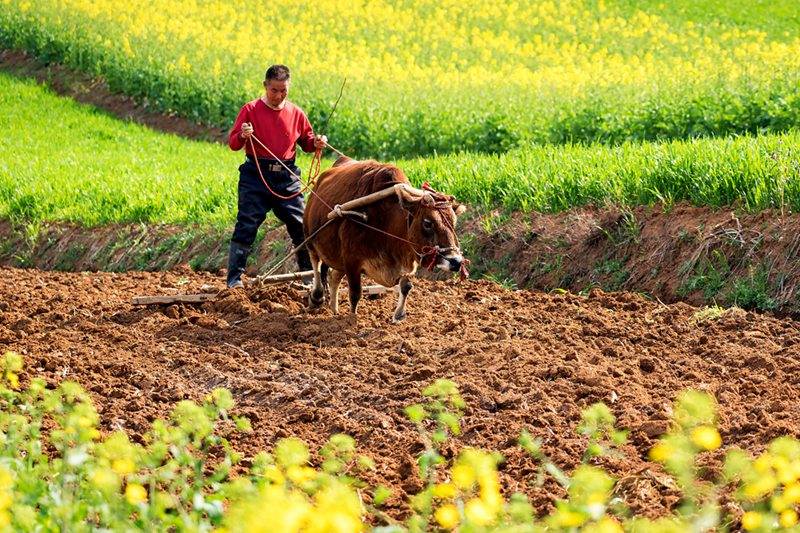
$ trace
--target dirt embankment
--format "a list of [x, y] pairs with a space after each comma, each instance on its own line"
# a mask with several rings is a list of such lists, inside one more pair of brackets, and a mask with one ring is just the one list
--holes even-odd
[[577, 292], [599, 287], [609, 291], [627, 290], [647, 293], [666, 302], [684, 301], [697, 305], [737, 305], [748, 309], [771, 310], [794, 315], [800, 314], [800, 215], [770, 210], [757, 213], [743, 213], [730, 209], [715, 209], [678, 205], [668, 210], [661, 207], [609, 208], [577, 208], [560, 214], [516, 213], [509, 217], [490, 214], [470, 222], [462, 233], [470, 235], [472, 256], [480, 258], [477, 271], [518, 286], [548, 290], [561, 288]]
[[[800, 215], [768, 211], [752, 214], [680, 205], [666, 211], [662, 207], [612, 208], [578, 208], [560, 214], [516, 213], [510, 216], [493, 213], [475, 216], [461, 224], [462, 243], [476, 276], [487, 276], [509, 286], [547, 290], [565, 289], [579, 294], [597, 286], [607, 291], [624, 290], [643, 292], [668, 303], [682, 300], [697, 305], [719, 304], [793, 315], [800, 315]], [[95, 228], [53, 223], [42, 228], [32, 243], [24, 232], [0, 221], [0, 265], [72, 271], [91, 270], [164, 270], [186, 263], [196, 270], [218, 271], [226, 266], [229, 231], [195, 227], [126, 225]], [[264, 229], [250, 267], [250, 274], [267, 271], [292, 248], [283, 226]], [[292, 260], [281, 271], [294, 269]]]
[[636, 511], [651, 516], [662, 514], [678, 500], [658, 468], [645, 458], [657, 434], [666, 430], [672, 399], [686, 386], [713, 392], [720, 402], [720, 426], [724, 441], [756, 452], [777, 435], [800, 435], [795, 415], [800, 407], [800, 328], [796, 322], [732, 309], [718, 319], [694, 323], [696, 309], [686, 304], [663, 305], [636, 294], [593, 291], [587, 296], [506, 290], [486, 280], [461, 284], [418, 280], [409, 298], [409, 319], [398, 326], [389, 323], [395, 297], [364, 301], [357, 323], [324, 310], [307, 313], [298, 292], [284, 288], [225, 292], [217, 302], [169, 307], [134, 307], [128, 303], [133, 295], [198, 292], [203, 284], [220, 284], [220, 278], [186, 269], [159, 273], [65, 273], [10, 269], [0, 269], [0, 350], [11, 349], [24, 354], [29, 374], [43, 375], [51, 384], [69, 378], [84, 384], [99, 405], [104, 429], [122, 428], [138, 436], [154, 418], [166, 416], [176, 401], [185, 398], [200, 399], [215, 386], [229, 387], [238, 402], [238, 413], [250, 416], [255, 432], [237, 439], [235, 446], [249, 454], [269, 447], [280, 437], [295, 435], [317, 446], [335, 432], [350, 433], [379, 466], [368, 481], [387, 484], [402, 493], [420, 487], [413, 460], [422, 447], [415, 430], [402, 414], [404, 406], [421, 400], [420, 388], [440, 377], [455, 380], [469, 405], [463, 424], [463, 436], [448, 450], [451, 454], [467, 444], [501, 451], [506, 458], [501, 474], [507, 489], [528, 492], [539, 511], [549, 508], [561, 491], [552, 482], [538, 489], [530, 484], [536, 466], [514, 443], [523, 427], [544, 441], [545, 450], [565, 469], [575, 465], [586, 443], [575, 432], [581, 410], [595, 401], [605, 401], [632, 435], [624, 459], [607, 459], [602, 464], [621, 479], [617, 493]]

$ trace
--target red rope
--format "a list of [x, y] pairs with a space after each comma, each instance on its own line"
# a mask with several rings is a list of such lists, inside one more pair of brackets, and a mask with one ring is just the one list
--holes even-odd
[[[306, 184], [297, 192], [287, 196], [279, 194], [272, 189], [264, 177], [257, 157], [253, 138], [256, 136], [252, 134], [246, 138], [249, 141], [254, 160], [260, 179], [269, 192], [276, 197], [283, 200], [290, 200], [299, 196], [312, 189], [320, 172], [321, 162], [321, 148], [316, 148], [309, 170], [309, 178]], [[259, 140], [256, 137], [255, 140], [271, 154], [275, 159], [280, 161], [280, 159]], [[290, 174], [298, 178], [298, 180], [303, 186], [301, 179], [287, 168]]]

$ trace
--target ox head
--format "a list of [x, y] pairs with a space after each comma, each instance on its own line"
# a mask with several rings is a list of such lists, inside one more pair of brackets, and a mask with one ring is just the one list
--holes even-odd
[[415, 244], [423, 267], [433, 271], [436, 267], [445, 271], [460, 272], [466, 276], [466, 265], [468, 261], [463, 256], [455, 229], [458, 216], [466, 211], [466, 207], [456, 202], [454, 197], [437, 192], [424, 184], [422, 189], [407, 187], [402, 190], [402, 203], [408, 214], [408, 239]]

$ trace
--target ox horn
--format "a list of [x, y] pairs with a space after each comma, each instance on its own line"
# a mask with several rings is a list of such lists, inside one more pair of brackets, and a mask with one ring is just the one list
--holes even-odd
[[435, 202], [433, 195], [428, 191], [416, 188], [406, 184], [398, 184], [394, 186], [400, 199], [409, 202], [420, 202], [426, 206], [432, 206]]

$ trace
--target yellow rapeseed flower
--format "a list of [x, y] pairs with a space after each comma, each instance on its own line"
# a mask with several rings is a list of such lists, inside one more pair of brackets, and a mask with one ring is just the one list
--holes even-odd
[[721, 436], [715, 427], [706, 425], [695, 427], [691, 434], [692, 442], [698, 447], [704, 450], [713, 450], [719, 448], [722, 443]]
[[14, 480], [12, 474], [9, 470], [4, 467], [0, 466], [0, 491], [9, 489], [13, 486]]
[[792, 504], [800, 503], [800, 483], [794, 482], [789, 484], [784, 487], [783, 496], [786, 501]]
[[466, 489], [471, 487], [475, 483], [476, 479], [474, 469], [468, 465], [458, 464], [451, 469], [451, 477], [454, 484], [461, 489]]
[[117, 474], [122, 476], [130, 474], [134, 472], [136, 468], [136, 466], [133, 460], [127, 457], [124, 457], [113, 460], [112, 465], [112, 470]]
[[675, 452], [674, 448], [670, 445], [662, 441], [658, 443], [650, 450], [649, 455], [650, 459], [656, 462], [663, 463], [670, 459]]
[[742, 527], [746, 530], [750, 531], [756, 529], [760, 527], [763, 521], [763, 516], [761, 513], [754, 511], [748, 511], [743, 514], [742, 519]]
[[772, 472], [772, 467], [773, 461], [771, 456], [769, 453], [765, 453], [757, 457], [753, 462], [753, 466], [754, 470], [760, 474], [766, 474]]
[[286, 476], [294, 483], [300, 485], [304, 484], [315, 479], [317, 475], [315, 468], [304, 466], [290, 466], [286, 471]]
[[434, 497], [442, 499], [447, 499], [455, 497], [457, 491], [456, 486], [452, 483], [441, 483], [434, 486], [433, 491]]
[[280, 467], [276, 465], [268, 465], [264, 470], [264, 479], [265, 479], [274, 485], [282, 485], [286, 482], [286, 478], [281, 471]]
[[90, 482], [96, 487], [105, 492], [110, 492], [118, 490], [119, 482], [119, 477], [111, 470], [107, 468], [98, 468], [91, 473], [89, 477]]
[[766, 474], [755, 480], [746, 484], [743, 490], [745, 497], [751, 500], [756, 500], [772, 492], [777, 487], [778, 483], [775, 477], [770, 474]]
[[7, 491], [0, 491], [0, 510], [4, 510], [10, 508], [11, 504], [13, 503], [13, 499], [11, 493]]
[[142, 504], [147, 502], [147, 491], [142, 485], [134, 483], [130, 483], [126, 488], [125, 493], [125, 497], [128, 502], [132, 505]]
[[798, 513], [793, 509], [786, 509], [780, 513], [779, 522], [782, 527], [788, 528], [793, 526], [798, 523]]
[[565, 510], [558, 511], [556, 516], [558, 525], [567, 528], [579, 527], [585, 523], [587, 518], [584, 514], [574, 511], [565, 509]]
[[454, 529], [459, 523], [460, 519], [457, 507], [453, 504], [447, 504], [440, 507], [435, 511], [434, 516], [435, 519], [440, 526], [445, 529]]
[[782, 484], [787, 485], [800, 479], [800, 460], [792, 460], [786, 468], [779, 472], [778, 471], [779, 480]]
[[495, 514], [484, 501], [479, 498], [472, 498], [464, 505], [464, 513], [467, 519], [475, 525], [484, 526], [492, 523], [495, 518]]
[[787, 501], [783, 495], [776, 495], [771, 498], [770, 503], [770, 507], [772, 511], [778, 513], [786, 509], [789, 505]]

